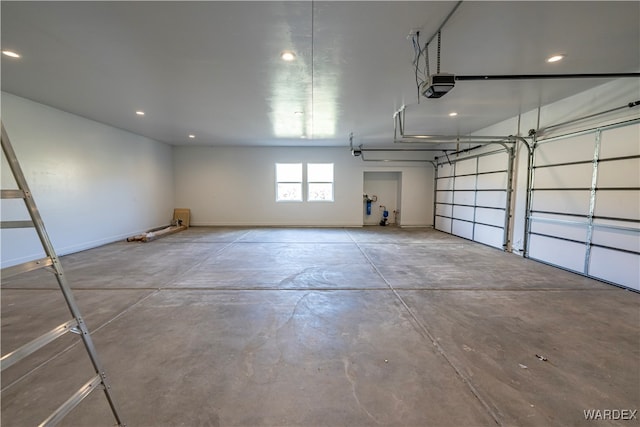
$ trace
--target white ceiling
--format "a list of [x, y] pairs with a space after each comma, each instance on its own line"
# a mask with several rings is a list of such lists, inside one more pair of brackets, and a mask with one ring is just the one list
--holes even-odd
[[[456, 87], [441, 99], [417, 99], [411, 42], [407, 37], [412, 29], [420, 29], [423, 44], [439, 27], [456, 2], [303, 1], [159, 2], [25, 2], [1, 1], [1, 48], [15, 50], [23, 56], [17, 60], [2, 56], [2, 90], [171, 144], [338, 146], [348, 145], [348, 134], [353, 131], [356, 143], [372, 146], [390, 145], [393, 137], [393, 113], [404, 104], [408, 105], [408, 133], [466, 134], [530, 109], [610, 81], [603, 79], [456, 82]], [[615, 73], [640, 71], [640, 2], [551, 2], [468, 2], [463, 2], [442, 30], [442, 71], [459, 75], [561, 73]], [[566, 60], [548, 65], [544, 59], [557, 52], [567, 54]], [[279, 53], [290, 49], [297, 54], [294, 62], [283, 62]], [[435, 69], [435, 41], [430, 49], [432, 73]], [[145, 117], [136, 116], [135, 110], [145, 110]], [[450, 110], [460, 114], [450, 119]]]

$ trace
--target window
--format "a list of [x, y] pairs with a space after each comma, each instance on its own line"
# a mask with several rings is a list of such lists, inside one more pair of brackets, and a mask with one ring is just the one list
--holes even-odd
[[301, 163], [276, 163], [276, 201], [302, 201], [302, 173], [303, 171]]
[[308, 188], [307, 201], [333, 201], [333, 163], [320, 163], [316, 164], [310, 163], [307, 166], [307, 178]]
[[308, 163], [306, 170], [306, 177], [303, 177], [303, 163], [276, 163], [276, 201], [303, 201], [303, 182], [306, 182], [307, 188], [306, 200], [311, 202], [320, 201], [334, 202], [334, 167], [333, 163]]

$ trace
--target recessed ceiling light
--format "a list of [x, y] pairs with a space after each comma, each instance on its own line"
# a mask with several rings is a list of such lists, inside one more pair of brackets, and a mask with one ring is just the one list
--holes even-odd
[[293, 52], [289, 51], [285, 51], [281, 53], [281, 58], [286, 61], [292, 61], [295, 59], [295, 55]]
[[456, 112], [453, 112], [449, 113], [450, 118], [451, 117], [454, 117], [458, 115], [458, 113]]
[[195, 135], [194, 134], [190, 134], [187, 136], [191, 139], [194, 139], [195, 137]]
[[136, 111], [136, 114], [140, 116], [144, 116], [145, 115], [144, 111]]
[[556, 54], [558, 55], [554, 55], [548, 58], [547, 58], [546, 62], [551, 63], [560, 61], [565, 58], [566, 55], [562, 54]]
[[13, 58], [19, 58], [22, 56], [17, 53], [13, 51], [7, 50], [3, 50], [2, 53], [3, 54], [6, 56]]

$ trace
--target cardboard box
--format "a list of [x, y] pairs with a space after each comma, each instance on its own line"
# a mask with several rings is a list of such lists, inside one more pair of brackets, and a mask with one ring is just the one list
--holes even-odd
[[182, 221], [182, 225], [187, 227], [187, 229], [190, 225], [190, 209], [186, 208], [176, 208], [175, 210], [174, 208], [173, 220], [175, 221], [179, 219]]

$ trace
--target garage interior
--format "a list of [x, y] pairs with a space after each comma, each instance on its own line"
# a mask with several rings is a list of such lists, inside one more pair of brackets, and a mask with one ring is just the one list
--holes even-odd
[[[1, 2], [3, 151], [9, 140], [30, 189], [15, 184], [6, 150], [2, 158], [1, 419], [2, 425], [257, 426], [475, 426], [630, 425], [638, 422], [640, 391], [640, 2], [55, 2]], [[184, 230], [145, 243], [127, 241], [129, 237], [170, 226], [176, 207], [190, 213]], [[26, 223], [31, 194], [51, 240], [51, 253]], [[76, 300], [70, 304], [59, 290], [68, 286]], [[69, 316], [77, 302], [82, 318]]]

